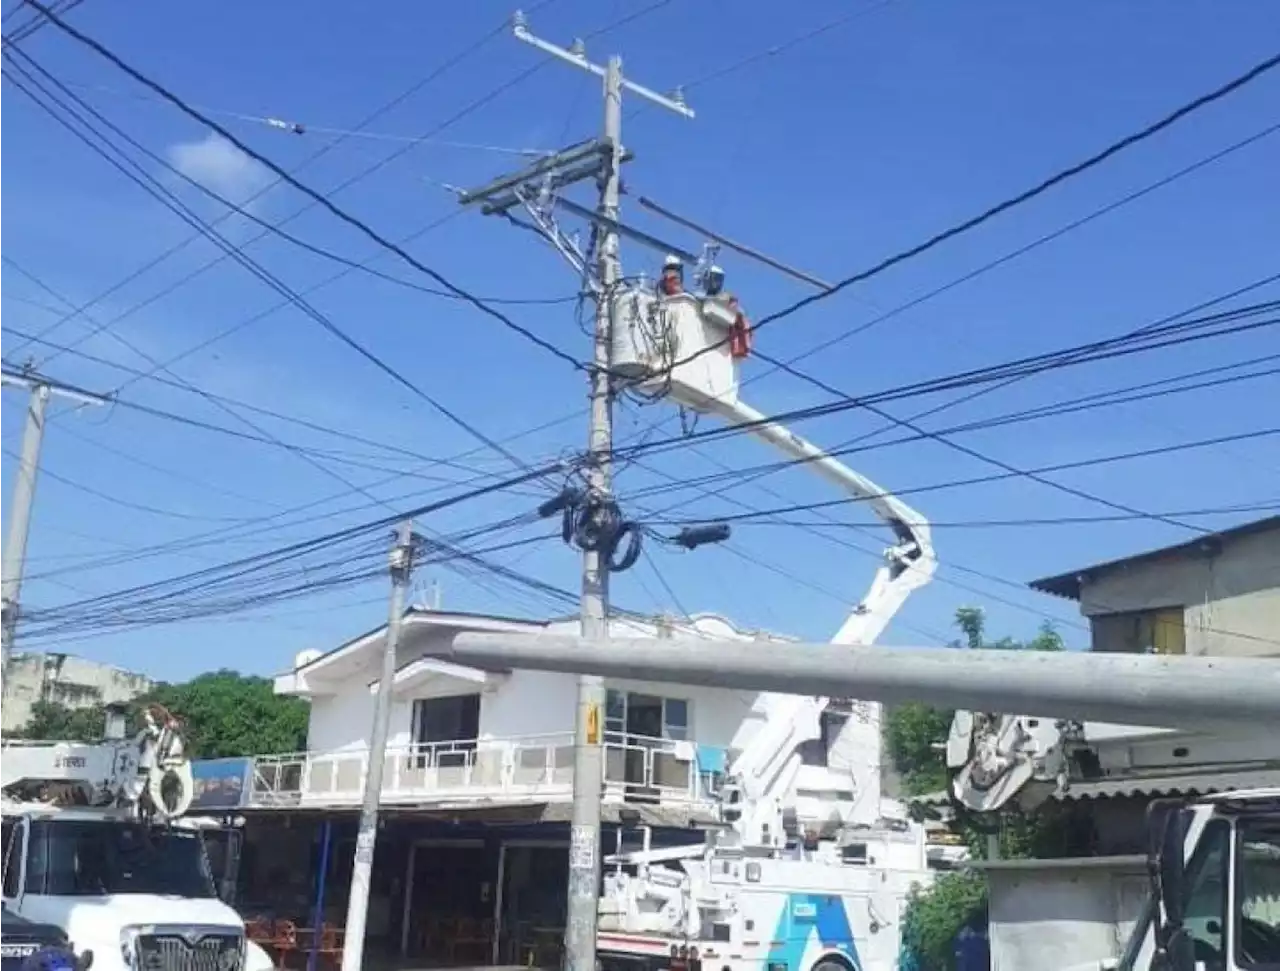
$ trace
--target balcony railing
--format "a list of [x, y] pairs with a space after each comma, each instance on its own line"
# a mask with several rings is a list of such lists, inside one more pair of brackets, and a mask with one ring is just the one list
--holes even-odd
[[[394, 746], [387, 749], [381, 799], [386, 804], [557, 802], [571, 799], [573, 778], [573, 737], [571, 732], [506, 739], [477, 739]], [[695, 743], [628, 735], [605, 735], [605, 800], [688, 806], [709, 803], [711, 783], [699, 772]], [[250, 806], [261, 807], [359, 805], [369, 763], [366, 749], [256, 757]]]

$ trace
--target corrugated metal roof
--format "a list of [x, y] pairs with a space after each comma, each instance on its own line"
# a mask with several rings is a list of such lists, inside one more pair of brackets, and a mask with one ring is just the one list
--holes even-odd
[[1062, 574], [1031, 581], [1028, 585], [1031, 589], [1073, 600], [1079, 600], [1082, 579], [1086, 576], [1090, 579], [1117, 568], [1212, 548], [1219, 544], [1245, 535], [1272, 530], [1280, 529], [1280, 516], [1271, 516], [1200, 536], [1184, 543], [1145, 551], [1129, 556], [1098, 563]]
[[1135, 779], [1100, 780], [1094, 782], [1073, 784], [1065, 793], [1053, 797], [1065, 801], [1137, 796], [1146, 797], [1177, 795], [1202, 795], [1232, 791], [1280, 786], [1280, 768], [1228, 772], [1158, 776]]

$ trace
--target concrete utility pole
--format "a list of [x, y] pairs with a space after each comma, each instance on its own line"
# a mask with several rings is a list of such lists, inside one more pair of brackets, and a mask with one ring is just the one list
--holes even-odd
[[768, 645], [736, 641], [618, 638], [595, 641], [561, 635], [461, 634], [442, 657], [466, 665], [596, 674], [605, 677], [806, 696], [846, 696], [892, 704], [915, 701], [940, 707], [989, 712], [1027, 712], [1041, 717], [1231, 733], [1280, 718], [1280, 666], [1272, 659], [1167, 656], [1067, 651], [1049, 652], [789, 643], [784, 653]]
[[[503, 214], [522, 206], [541, 235], [568, 261], [597, 301], [590, 384], [591, 421], [586, 469], [587, 501], [599, 509], [611, 501], [611, 346], [610, 305], [620, 278], [619, 238], [622, 234], [665, 252], [687, 255], [649, 235], [621, 224], [618, 219], [622, 164], [632, 158], [621, 142], [622, 98], [624, 90], [686, 117], [693, 117], [678, 91], [670, 98], [625, 79], [620, 57], [611, 58], [606, 67], [588, 61], [580, 39], [567, 50], [530, 34], [524, 16], [517, 11], [512, 21], [515, 38], [602, 79], [605, 96], [603, 136], [576, 144], [458, 196], [462, 206], [478, 206], [485, 215]], [[568, 971], [595, 971], [601, 806], [604, 758], [603, 741], [605, 690], [601, 677], [585, 676], [579, 679], [576, 718], [568, 911], [565, 935], [565, 966]], [[584, 551], [581, 603], [581, 634], [596, 640], [608, 637], [608, 565], [599, 551]], [[558, 206], [593, 223], [598, 246], [587, 254], [557, 225], [552, 210]], [[601, 188], [595, 209], [573, 203], [562, 195], [564, 189], [594, 177]]]
[[10, 521], [3, 552], [0, 616], [0, 644], [2, 651], [0, 662], [0, 676], [7, 674], [20, 615], [20, 596], [30, 524], [44, 431], [47, 406], [51, 397], [58, 396], [88, 404], [102, 405], [106, 399], [30, 375], [7, 370], [3, 371], [3, 385], [23, 388], [29, 392], [27, 415], [20, 458], [10, 511]]
[[399, 525], [390, 557], [391, 592], [388, 623], [384, 643], [382, 670], [376, 697], [372, 730], [350, 891], [341, 971], [360, 971], [362, 966], [373, 860], [377, 834], [378, 814], [386, 755], [393, 684], [396, 671], [397, 649], [411, 576], [416, 538], [410, 520]]
[[[532, 36], [521, 14], [517, 12], [513, 29], [517, 39], [603, 79], [604, 121], [599, 150], [602, 168], [599, 178], [600, 194], [594, 220], [600, 232], [596, 255], [596, 309], [590, 389], [591, 410], [586, 481], [590, 497], [598, 503], [608, 502], [611, 492], [612, 407], [610, 306], [620, 277], [618, 220], [622, 161], [622, 98], [624, 89], [690, 118], [693, 114], [677, 96], [674, 100], [624, 79], [621, 58], [613, 55], [605, 68], [586, 60], [584, 44], [577, 40], [570, 51]], [[569, 971], [595, 971], [600, 862], [601, 820], [604, 757], [603, 736], [606, 693], [603, 678], [585, 673], [578, 678], [574, 758], [573, 794], [564, 967]], [[595, 640], [609, 637], [608, 564], [599, 550], [584, 550], [580, 615], [582, 637]]]

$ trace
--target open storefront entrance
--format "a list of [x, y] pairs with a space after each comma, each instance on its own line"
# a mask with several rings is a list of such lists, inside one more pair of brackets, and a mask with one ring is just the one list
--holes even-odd
[[483, 839], [418, 839], [412, 843], [408, 861], [401, 936], [401, 954], [420, 959], [433, 966], [450, 966], [484, 964], [489, 960], [495, 938], [495, 860], [489, 844]]
[[473, 966], [486, 964], [558, 967], [566, 918], [568, 843], [562, 838], [522, 838], [493, 833], [483, 838], [422, 838], [412, 841], [406, 872], [400, 946], [401, 956], [423, 967]]
[[567, 910], [568, 843], [561, 840], [507, 840], [499, 846], [498, 893], [495, 910], [498, 931], [492, 955], [492, 963], [544, 967], [559, 967]]

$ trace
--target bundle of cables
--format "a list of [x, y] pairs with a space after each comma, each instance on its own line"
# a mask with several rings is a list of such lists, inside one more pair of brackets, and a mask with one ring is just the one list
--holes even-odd
[[587, 552], [598, 552], [605, 567], [611, 573], [621, 573], [633, 567], [641, 555], [644, 532], [639, 524], [624, 518], [616, 502], [611, 498], [577, 488], [567, 487], [556, 496], [542, 504], [537, 511], [545, 519], [560, 513], [562, 517], [562, 537], [565, 543]]

